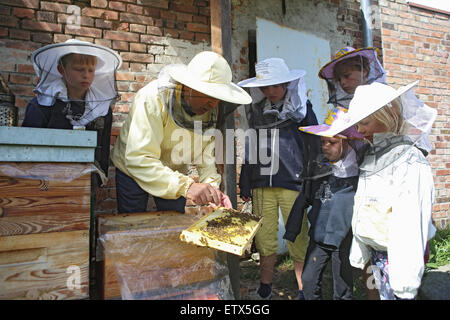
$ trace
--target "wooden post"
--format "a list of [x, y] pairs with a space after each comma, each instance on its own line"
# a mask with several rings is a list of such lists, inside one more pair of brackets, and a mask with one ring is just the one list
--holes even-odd
[[[230, 66], [232, 65], [231, 30], [231, 4], [230, 0], [210, 0], [211, 28], [211, 33], [212, 51], [222, 55], [226, 59]], [[235, 124], [234, 111], [225, 117], [224, 110], [233, 107], [225, 102], [221, 102], [219, 112], [219, 124], [224, 141], [223, 146], [224, 172], [222, 176], [224, 181], [224, 191], [229, 196], [234, 208], [237, 208], [236, 167], [236, 162], [234, 137], [233, 133], [233, 141], [227, 141], [228, 137], [225, 133], [227, 129], [235, 130]], [[230, 279], [235, 299], [240, 299], [240, 280], [239, 257], [232, 254], [228, 254], [227, 258], [230, 275]], [[227, 145], [231, 145], [233, 154], [233, 163], [228, 163], [224, 160], [227, 159]]]

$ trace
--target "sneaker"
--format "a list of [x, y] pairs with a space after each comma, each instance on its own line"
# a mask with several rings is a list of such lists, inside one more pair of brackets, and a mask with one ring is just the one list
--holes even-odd
[[306, 300], [305, 298], [302, 290], [298, 290], [298, 300]]
[[254, 294], [253, 297], [256, 300], [271, 300], [272, 298], [272, 284], [268, 284], [260, 283], [260, 285], [259, 287]]

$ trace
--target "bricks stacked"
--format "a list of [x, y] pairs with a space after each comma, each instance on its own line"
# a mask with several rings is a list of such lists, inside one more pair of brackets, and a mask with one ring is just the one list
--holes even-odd
[[437, 226], [441, 228], [448, 226], [450, 217], [450, 127], [449, 105], [450, 99], [450, 69], [448, 64], [450, 49], [450, 24], [448, 14], [413, 7], [408, 5], [405, 0], [389, 1], [379, 1], [385, 67], [388, 73], [387, 82], [395, 87], [406, 84], [415, 80], [419, 80], [419, 84], [415, 91], [416, 95], [429, 106], [438, 110], [438, 117], [433, 127], [431, 139], [434, 149], [427, 158], [431, 162], [435, 176], [436, 198], [433, 216]]

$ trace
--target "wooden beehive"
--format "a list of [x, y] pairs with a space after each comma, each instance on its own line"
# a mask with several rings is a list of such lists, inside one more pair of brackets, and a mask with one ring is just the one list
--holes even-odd
[[[167, 296], [158, 296], [158, 289], [160, 288], [174, 285], [174, 278], [177, 278], [176, 285], [185, 285], [210, 280], [215, 277], [214, 250], [207, 248], [201, 248], [183, 243], [179, 240], [180, 232], [194, 221], [194, 217], [185, 215], [175, 212], [148, 212], [140, 213], [113, 215], [102, 215], [98, 217], [98, 235], [102, 240], [103, 252], [99, 258], [100, 262], [97, 273], [101, 279], [100, 296], [104, 299], [117, 299], [122, 298], [116, 272], [122, 273], [123, 281], [137, 283], [141, 286], [140, 290], [149, 297], [153, 294], [153, 298], [167, 298]], [[217, 298], [214, 293], [202, 292], [197, 291], [189, 293], [190, 297]], [[189, 267], [196, 264], [196, 272], [186, 272]], [[133, 278], [124, 280], [128, 275]], [[199, 261], [206, 261], [202, 264], [198, 264]]]
[[89, 297], [89, 241], [91, 202], [91, 174], [97, 138], [97, 133], [92, 131], [65, 130], [0, 126], [0, 299], [81, 299]]
[[[88, 297], [89, 236], [90, 216], [90, 175], [88, 174], [69, 182], [51, 181], [36, 179], [17, 178], [3, 175], [0, 176], [0, 299], [75, 299]], [[79, 287], [76, 279], [76, 285], [68, 287], [67, 282], [72, 274], [69, 266], [77, 266], [79, 270]], [[10, 165], [25, 171], [36, 163], [0, 163], [0, 167]], [[50, 166], [54, 172], [67, 170], [68, 164], [54, 163]]]

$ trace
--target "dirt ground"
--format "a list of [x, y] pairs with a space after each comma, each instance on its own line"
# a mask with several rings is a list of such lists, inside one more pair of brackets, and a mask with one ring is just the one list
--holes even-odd
[[[298, 287], [294, 272], [292, 260], [286, 255], [282, 255], [278, 257], [275, 267], [274, 278], [272, 288], [272, 300], [297, 300]], [[257, 254], [249, 254], [241, 259], [240, 266], [240, 284], [241, 288], [240, 295], [242, 300], [253, 300], [254, 294], [258, 288], [259, 284], [259, 258]], [[333, 299], [332, 286], [331, 264], [329, 263], [324, 273], [323, 278], [322, 299], [329, 300]], [[362, 282], [361, 271], [354, 268], [354, 300], [366, 300], [366, 294]]]

